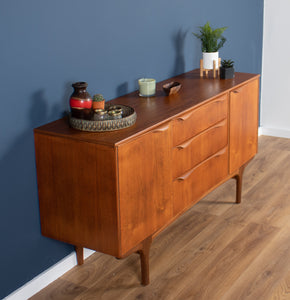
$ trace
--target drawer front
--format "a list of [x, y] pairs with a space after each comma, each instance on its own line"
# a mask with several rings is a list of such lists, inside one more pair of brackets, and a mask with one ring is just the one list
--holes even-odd
[[228, 132], [227, 119], [224, 119], [223, 121], [204, 131], [200, 134], [190, 139], [183, 143], [178, 145], [173, 148], [172, 158], [173, 164], [173, 178], [180, 176], [217, 152], [222, 149], [227, 145], [228, 141]]
[[175, 146], [189, 139], [222, 120], [227, 117], [228, 97], [226, 94], [202, 106], [187, 113], [182, 115], [173, 121], [173, 145]]
[[173, 206], [174, 214], [176, 215], [195, 203], [211, 189], [226, 177], [228, 173], [228, 150], [226, 146], [225, 148], [221, 150], [200, 164], [183, 175], [177, 178], [173, 182], [173, 198], [174, 196]]

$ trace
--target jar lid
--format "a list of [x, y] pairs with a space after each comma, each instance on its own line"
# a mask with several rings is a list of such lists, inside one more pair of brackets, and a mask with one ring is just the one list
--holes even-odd
[[94, 112], [99, 115], [103, 115], [107, 113], [107, 111], [103, 109], [95, 109]]
[[115, 110], [121, 110], [122, 112], [122, 106], [118, 105], [113, 105], [108, 107], [108, 111]]
[[77, 88], [85, 88], [89, 85], [85, 82], [76, 82], [72, 84], [72, 87]]
[[114, 116], [118, 116], [122, 114], [122, 109], [116, 109], [112, 110], [109, 110], [108, 113], [109, 115]]

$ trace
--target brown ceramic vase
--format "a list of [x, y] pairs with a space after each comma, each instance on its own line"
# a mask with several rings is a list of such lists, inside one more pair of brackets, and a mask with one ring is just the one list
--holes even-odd
[[90, 120], [92, 116], [92, 98], [88, 92], [87, 93], [87, 88], [88, 84], [85, 82], [77, 82], [72, 84], [74, 91], [70, 98], [70, 105], [71, 113], [72, 117], [77, 118], [83, 119]]

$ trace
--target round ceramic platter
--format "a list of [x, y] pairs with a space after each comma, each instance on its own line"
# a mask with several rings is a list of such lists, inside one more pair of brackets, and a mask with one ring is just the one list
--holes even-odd
[[[113, 131], [118, 130], [129, 127], [135, 124], [137, 116], [137, 115], [133, 108], [128, 106], [120, 105], [118, 104], [117, 106], [122, 108], [122, 118], [118, 119], [98, 120], [88, 120], [75, 118], [71, 117], [71, 114], [69, 117], [69, 122], [71, 126], [72, 127], [79, 130], [92, 132], [96, 132]], [[110, 107], [111, 106], [106, 106], [105, 108], [107, 111]]]

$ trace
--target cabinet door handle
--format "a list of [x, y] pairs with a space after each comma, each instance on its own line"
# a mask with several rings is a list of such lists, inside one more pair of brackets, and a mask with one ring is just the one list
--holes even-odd
[[236, 90], [235, 90], [231, 92], [234, 92], [232, 93], [238, 94], [240, 92]]
[[180, 117], [178, 117], [179, 122], [180, 121], [184, 121], [188, 119], [192, 114], [194, 112], [189, 112], [189, 113], [184, 115]]
[[157, 133], [164, 132], [168, 130], [170, 126], [170, 124], [167, 124], [163, 126], [157, 128], [152, 131], [153, 133]]

